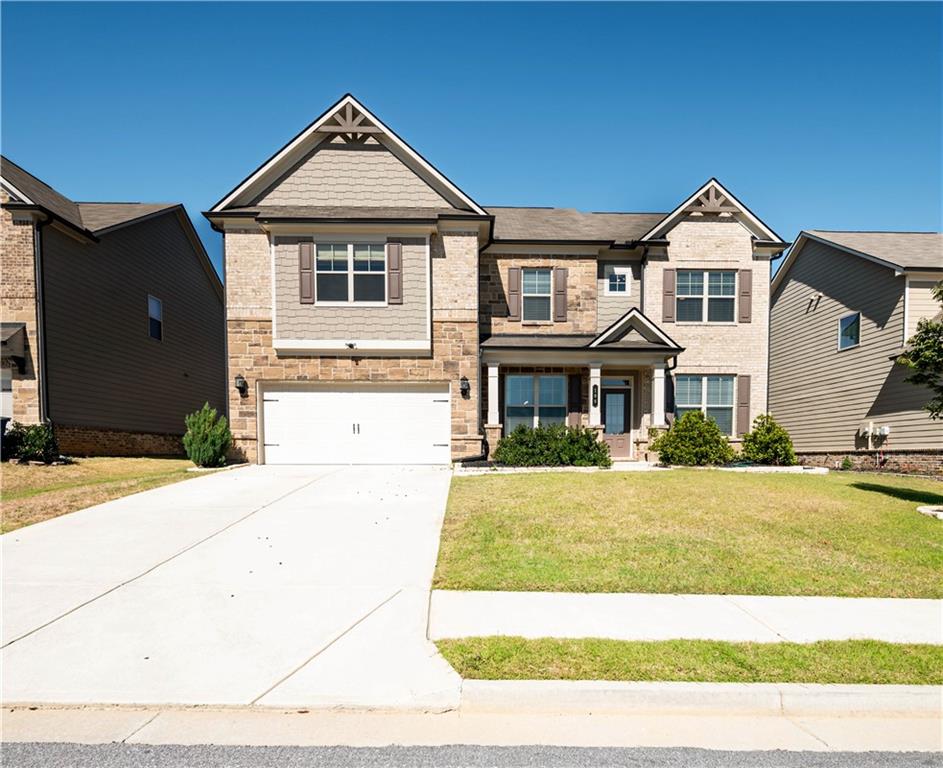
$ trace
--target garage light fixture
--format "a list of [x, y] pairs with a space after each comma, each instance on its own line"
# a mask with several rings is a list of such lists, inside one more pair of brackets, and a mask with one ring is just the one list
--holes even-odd
[[460, 380], [460, 392], [463, 399], [468, 399], [470, 395], [470, 383], [467, 377], [462, 376]]
[[234, 383], [235, 387], [240, 394], [242, 398], [248, 397], [248, 384], [245, 378], [240, 374], [235, 377]]

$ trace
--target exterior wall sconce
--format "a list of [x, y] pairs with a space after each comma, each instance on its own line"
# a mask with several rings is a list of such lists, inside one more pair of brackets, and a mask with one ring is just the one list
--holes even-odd
[[460, 380], [460, 392], [463, 399], [468, 399], [470, 396], [470, 383], [467, 377], [462, 376]]
[[599, 385], [592, 385], [592, 404], [593, 408], [598, 407], [599, 401]]
[[237, 391], [239, 392], [240, 396], [244, 398], [248, 397], [248, 384], [245, 378], [240, 374], [235, 377], [234, 384]]

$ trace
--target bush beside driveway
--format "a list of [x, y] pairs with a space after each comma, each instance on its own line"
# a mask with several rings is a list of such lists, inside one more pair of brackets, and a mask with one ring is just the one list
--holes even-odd
[[434, 585], [437, 589], [586, 592], [628, 592], [763, 595], [813, 595], [941, 598], [943, 594], [943, 524], [916, 512], [917, 505], [943, 503], [943, 484], [932, 480], [847, 473], [823, 476], [744, 474], [704, 470], [679, 470], [668, 473], [623, 473], [507, 475], [455, 478], [451, 489]]

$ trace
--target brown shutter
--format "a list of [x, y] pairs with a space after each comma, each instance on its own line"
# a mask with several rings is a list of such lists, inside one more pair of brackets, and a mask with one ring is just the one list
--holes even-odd
[[402, 243], [396, 242], [387, 242], [387, 304], [403, 304], [402, 265]]
[[311, 242], [303, 242], [299, 244], [299, 271], [300, 303], [305, 304], [314, 303], [314, 244]]
[[521, 321], [521, 268], [511, 267], [508, 271], [507, 297], [508, 311], [508, 321]]
[[579, 374], [569, 374], [568, 379], [568, 425], [572, 427], [578, 427], [581, 423], [582, 401], [582, 376]]
[[752, 270], [741, 270], [738, 275], [739, 291], [739, 307], [738, 318], [740, 323], [750, 323], [752, 318]]
[[736, 434], [742, 435], [750, 431], [751, 426], [750, 421], [750, 397], [751, 377], [748, 375], [741, 375], [737, 377], [737, 395]]
[[663, 295], [662, 322], [675, 322], [675, 309], [676, 303], [675, 299], [676, 289], [676, 270], [672, 269], [667, 269], [663, 271]]
[[556, 322], [565, 322], [567, 318], [567, 278], [568, 270], [565, 268], [555, 268], [553, 271], [553, 320]]

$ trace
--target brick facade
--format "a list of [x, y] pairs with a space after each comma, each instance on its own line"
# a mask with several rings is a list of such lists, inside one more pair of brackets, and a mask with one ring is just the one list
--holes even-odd
[[[21, 373], [16, 367], [12, 372], [12, 383], [13, 419], [22, 423], [37, 423], [40, 419], [39, 380], [39, 362], [37, 352], [37, 316], [34, 244], [35, 228], [31, 220], [15, 218], [9, 210], [3, 209], [0, 213], [0, 253], [2, 257], [0, 264], [0, 319], [4, 322], [25, 322], [26, 339], [25, 352], [26, 362], [25, 371]], [[6, 203], [11, 200], [5, 190], [0, 190], [0, 202]]]
[[839, 452], [820, 452], [816, 453], [804, 452], [797, 452], [798, 462], [803, 465], [827, 467], [831, 469], [841, 469], [845, 458], [851, 460], [853, 470], [943, 476], [943, 452], [936, 450], [911, 450], [889, 451], [872, 450], [843, 453]]
[[185, 456], [181, 434], [146, 433], [90, 427], [69, 426], [56, 424], [54, 427], [61, 454], [70, 456]]

